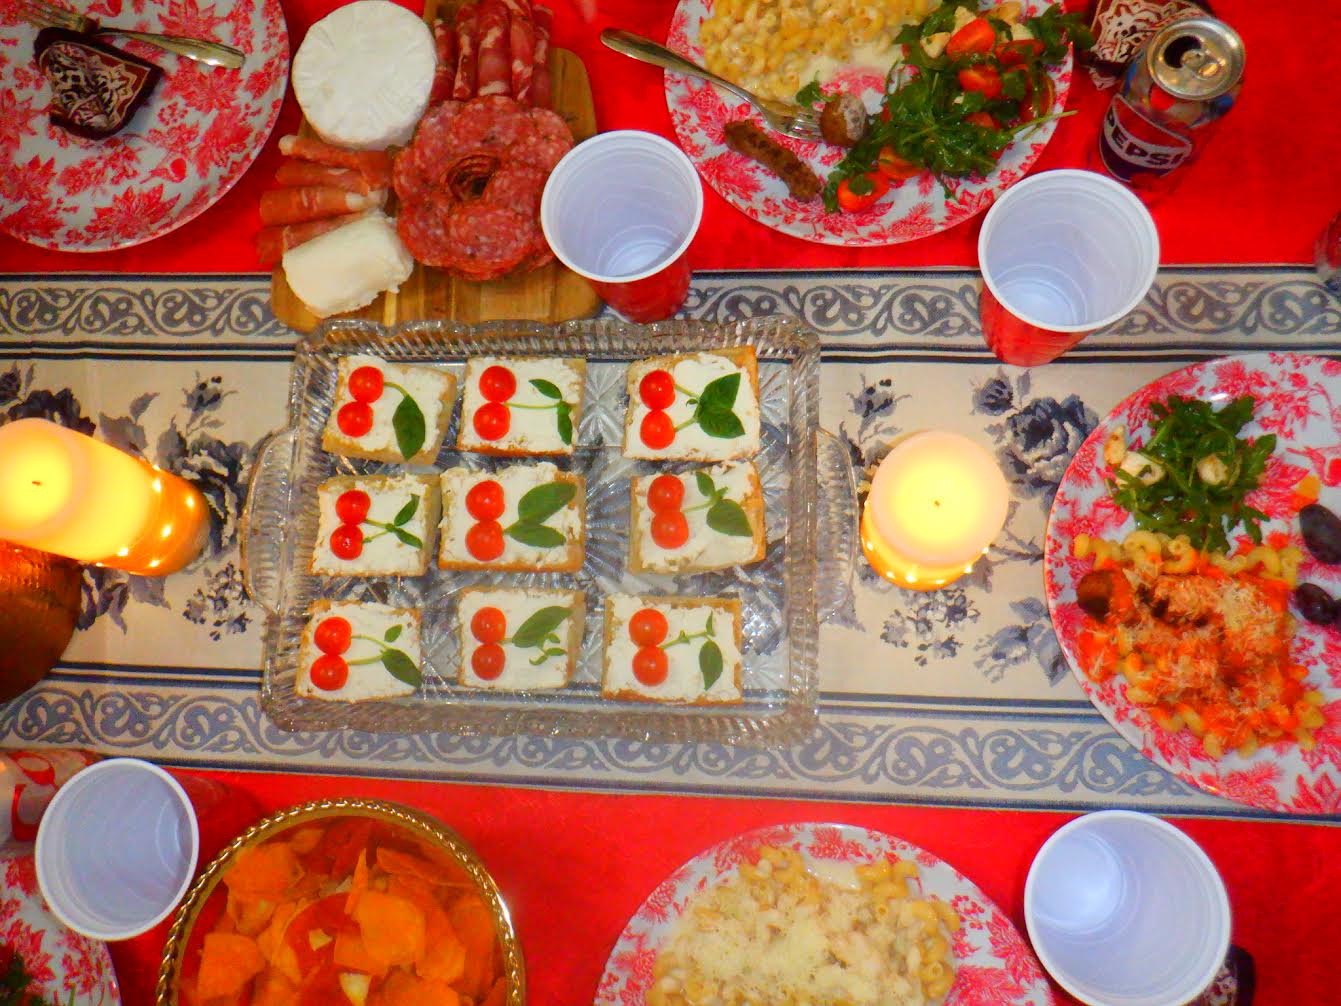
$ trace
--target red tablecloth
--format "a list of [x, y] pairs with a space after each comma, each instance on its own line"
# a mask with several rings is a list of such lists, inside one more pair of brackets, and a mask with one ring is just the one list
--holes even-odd
[[[435, 814], [469, 841], [492, 871], [513, 913], [527, 963], [529, 1002], [535, 1006], [577, 1006], [591, 1001], [612, 944], [648, 893], [681, 864], [722, 839], [765, 824], [837, 820], [895, 834], [947, 860], [974, 880], [1023, 930], [1022, 898], [1029, 862], [1046, 838], [1071, 816], [1063, 814], [657, 796], [616, 796], [378, 780], [233, 773], [202, 773], [253, 793], [266, 812], [314, 799], [353, 795], [399, 801]], [[1185, 819], [1176, 823], [1201, 844], [1223, 874], [1234, 912], [1232, 941], [1250, 951], [1258, 969], [1259, 1006], [1316, 1006], [1339, 1002], [1329, 935], [1341, 931], [1341, 908], [1332, 865], [1341, 853], [1341, 830], [1308, 825]], [[112, 948], [127, 1006], [151, 1004], [165, 928]]]
[[[1224, 122], [1203, 160], [1186, 170], [1177, 192], [1156, 210], [1165, 264], [1310, 262], [1312, 242], [1341, 204], [1341, 129], [1336, 128], [1332, 104], [1341, 70], [1341, 46], [1303, 44], [1341, 26], [1341, 17], [1327, 0], [1308, 0], [1291, 6], [1287, 17], [1278, 6], [1241, 0], [1215, 0], [1216, 11], [1242, 32], [1248, 54], [1246, 84], [1241, 100]], [[275, 133], [258, 161], [215, 207], [170, 235], [124, 251], [88, 254], [48, 252], [0, 235], [0, 271], [238, 272], [258, 270], [253, 248], [259, 195], [270, 183], [279, 160], [275, 139], [296, 127], [298, 112], [290, 96]], [[976, 264], [976, 220], [933, 238], [885, 249], [846, 250], [812, 244], [774, 233], [752, 222], [707, 188], [703, 227], [691, 253], [695, 268], [834, 268]], [[591, 75], [600, 129], [645, 128], [672, 136], [661, 88], [662, 73], [606, 49], [597, 39], [600, 28], [613, 24], [663, 39], [674, 3], [669, 0], [601, 0], [599, 18], [592, 24], [581, 23], [566, 0], [556, 0], [556, 40], [582, 56]], [[1079, 71], [1071, 103], [1081, 113], [1062, 121], [1037, 168], [1083, 166], [1092, 152], [1107, 94], [1097, 94]], [[290, 38], [295, 49], [310, 23], [337, 5], [336, 0], [285, 0]], [[421, 0], [400, 0], [412, 7]]]

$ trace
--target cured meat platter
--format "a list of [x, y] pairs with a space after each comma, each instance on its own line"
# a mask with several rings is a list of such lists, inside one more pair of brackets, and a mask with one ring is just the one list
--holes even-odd
[[[591, 316], [601, 309], [601, 302], [588, 283], [555, 260], [540, 267], [481, 282], [450, 275], [446, 271], [416, 262], [410, 275], [396, 291], [379, 295], [370, 305], [336, 316], [387, 324], [419, 320], [453, 320], [468, 323], [493, 320], [523, 320], [555, 322]], [[580, 58], [568, 50], [550, 49], [548, 62], [553, 106], [570, 129], [577, 143], [595, 134], [596, 124], [589, 79]], [[272, 305], [276, 318], [293, 329], [310, 332], [321, 321], [294, 292], [281, 265], [272, 275]], [[431, 26], [439, 17], [451, 17], [459, 5], [449, 0], [427, 0], [424, 19]], [[306, 138], [314, 132], [305, 120], [299, 133]]]

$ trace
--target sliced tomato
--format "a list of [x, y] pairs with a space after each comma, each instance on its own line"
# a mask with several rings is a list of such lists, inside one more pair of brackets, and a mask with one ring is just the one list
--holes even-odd
[[989, 100], [997, 98], [1002, 92], [1002, 83], [1000, 75], [994, 68], [984, 65], [977, 65], [961, 69], [957, 75], [960, 86], [966, 91], [981, 93]]
[[985, 17], [976, 17], [954, 33], [946, 45], [944, 54], [951, 59], [956, 59], [967, 55], [988, 53], [992, 50], [996, 40], [994, 29]]
[[1002, 66], [1010, 66], [1019, 65], [1037, 59], [1042, 53], [1044, 49], [1043, 43], [1036, 39], [1019, 39], [1000, 43], [996, 46], [995, 51], [996, 58]]
[[882, 147], [877, 157], [877, 169], [883, 175], [894, 182], [900, 182], [917, 176], [922, 173], [922, 168], [915, 163], [901, 157], [889, 145]]
[[970, 124], [993, 130], [1000, 128], [999, 125], [991, 115], [984, 111], [977, 111], [964, 117], [964, 122]]
[[872, 171], [853, 179], [845, 179], [840, 182], [837, 191], [837, 198], [841, 209], [846, 212], [859, 212], [869, 208], [889, 191], [889, 180], [878, 171]]

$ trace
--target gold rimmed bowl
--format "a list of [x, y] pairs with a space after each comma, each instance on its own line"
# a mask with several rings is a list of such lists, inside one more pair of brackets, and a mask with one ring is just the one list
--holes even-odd
[[183, 978], [197, 964], [205, 932], [220, 915], [227, 895], [221, 880], [243, 852], [290, 830], [318, 822], [328, 823], [341, 818], [362, 818], [388, 825], [444, 861], [459, 867], [470, 879], [492, 914], [501, 953], [501, 973], [507, 982], [506, 1006], [524, 1006], [526, 997], [524, 965], [520, 946], [507, 908], [495, 882], [474, 850], [454, 831], [435, 818], [413, 808], [386, 801], [362, 799], [319, 800], [281, 811], [260, 821], [236, 839], [205, 868], [177, 910], [164, 949], [156, 990], [156, 1006], [186, 1006], [192, 999], [182, 994]]

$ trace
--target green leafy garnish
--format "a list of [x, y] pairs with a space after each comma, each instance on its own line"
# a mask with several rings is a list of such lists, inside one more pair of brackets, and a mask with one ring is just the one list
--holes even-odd
[[531, 648], [540, 647], [546, 642], [546, 638], [572, 613], [570, 608], [559, 606], [548, 606], [538, 610], [521, 625], [511, 638], [511, 644], [519, 648]]
[[564, 546], [567, 542], [566, 537], [556, 529], [546, 526], [544, 522], [568, 504], [576, 494], [576, 485], [570, 482], [558, 481], [534, 487], [524, 494], [518, 504], [518, 520], [505, 529], [505, 534], [517, 541], [538, 548], [554, 548]]
[[1245, 502], [1248, 495], [1257, 489], [1277, 440], [1273, 434], [1249, 439], [1238, 434], [1253, 418], [1255, 401], [1251, 395], [1239, 397], [1217, 412], [1209, 402], [1172, 395], [1165, 401], [1151, 404], [1151, 436], [1145, 445], [1134, 449], [1163, 468], [1162, 476], [1148, 485], [1135, 475], [1120, 469], [1108, 480], [1113, 500], [1132, 514], [1139, 528], [1172, 536], [1186, 535], [1196, 549], [1229, 553], [1229, 535], [1240, 525], [1255, 544], [1263, 540], [1259, 522], [1268, 516]]
[[415, 687], [420, 685], [422, 678], [420, 670], [404, 652], [397, 649], [388, 648], [381, 653], [381, 661], [386, 670], [400, 681]]
[[699, 652], [699, 664], [702, 675], [705, 690], [710, 689], [723, 673], [723, 657], [719, 645], [710, 640], [704, 643]]
[[414, 456], [423, 448], [426, 437], [426, 422], [422, 411], [415, 400], [396, 385], [389, 386], [402, 391], [402, 398], [392, 417], [393, 429], [400, 454], [407, 459]]
[[399, 638], [403, 631], [403, 626], [399, 625], [392, 625], [385, 633], [383, 639], [385, 643], [393, 643]]
[[572, 405], [563, 400], [561, 391], [555, 383], [545, 379], [530, 379], [529, 384], [544, 398], [548, 400], [545, 404], [530, 404], [520, 403], [514, 400], [508, 403], [509, 407], [541, 411], [553, 409], [556, 414], [556, 427], [562, 441], [565, 445], [572, 444], [573, 429], [572, 418]]
[[411, 520], [416, 512], [421, 498], [415, 495], [399, 510], [392, 523], [387, 523], [366, 519], [361, 523], [380, 528], [378, 532], [367, 537], [366, 541], [371, 541], [385, 534], [392, 534], [397, 540], [411, 548], [422, 549], [424, 544], [419, 537], [405, 530], [403, 526]]
[[531, 379], [530, 384], [541, 394], [547, 398], [558, 400], [562, 400], [562, 396], [558, 387], [553, 383], [547, 380], [541, 379]]
[[814, 79], [799, 90], [795, 97], [796, 103], [803, 107], [810, 107], [824, 100], [826, 96], [821, 89], [818, 79]]
[[708, 511], [706, 520], [709, 527], [719, 533], [730, 536], [752, 537], [753, 533], [748, 518], [740, 504], [734, 501], [723, 499], [714, 504]]
[[420, 498], [413, 495], [397, 514], [392, 523], [398, 527], [405, 525], [413, 516], [417, 510]]
[[529, 546], [539, 548], [555, 548], [564, 546], [568, 541], [563, 534], [555, 529], [544, 525], [519, 523], [508, 528], [506, 533], [516, 541]]

